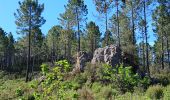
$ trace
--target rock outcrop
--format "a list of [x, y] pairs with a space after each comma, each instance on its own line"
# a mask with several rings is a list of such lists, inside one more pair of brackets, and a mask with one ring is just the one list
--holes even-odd
[[133, 67], [133, 71], [136, 72], [139, 68], [138, 69], [138, 64], [134, 61], [136, 61], [134, 55], [132, 54], [125, 53], [121, 51], [120, 47], [119, 47], [116, 45], [111, 45], [107, 46], [103, 48], [99, 48], [94, 51], [93, 55], [85, 52], [80, 51], [82, 52], [77, 53], [76, 57], [74, 61], [75, 61], [75, 69], [74, 67], [73, 72], [77, 72], [78, 70], [78, 72], [83, 71], [85, 66], [86, 62], [90, 62], [91, 60], [91, 64], [104, 63], [111, 65], [113, 67], [114, 67], [122, 62], [126, 66], [131, 66]]
[[92, 64], [101, 63], [105, 63], [110, 65], [115, 66], [118, 64], [119, 64], [121, 57], [121, 51], [119, 47], [115, 45], [109, 45], [111, 46], [107, 46], [103, 48], [100, 48], [96, 49], [93, 55], [93, 58], [91, 62]]

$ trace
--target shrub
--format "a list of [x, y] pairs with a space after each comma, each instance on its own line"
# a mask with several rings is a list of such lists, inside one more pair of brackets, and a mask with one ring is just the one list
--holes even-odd
[[118, 91], [114, 89], [113, 89], [111, 85], [106, 85], [108, 86], [104, 86], [102, 87], [99, 95], [102, 96], [98, 99], [103, 98], [105, 100], [109, 99], [110, 97], [110, 99], [117, 95], [118, 93]]
[[[45, 78], [40, 84], [40, 86], [34, 85], [29, 85], [34, 89], [35, 89], [33, 94], [36, 99], [52, 99], [56, 98], [59, 99], [63, 99], [65, 94], [66, 94], [66, 91], [70, 89], [71, 87], [72, 89], [72, 84], [67, 84], [70, 83], [64, 80], [64, 76], [69, 72], [70, 68], [70, 67], [69, 63], [65, 60], [61, 60], [61, 61], [56, 62], [54, 68], [49, 69], [49, 66], [45, 64], [41, 65], [41, 67], [43, 74]], [[41, 87], [41, 90], [37, 91], [38, 86], [39, 87]]]
[[146, 93], [147, 97], [149, 97], [151, 99], [161, 99], [163, 96], [163, 87], [160, 85], [153, 85], [155, 86], [151, 86], [147, 89]]
[[131, 66], [126, 66], [126, 67], [122, 64], [119, 66], [113, 68], [112, 66], [105, 64], [100, 64], [99, 66], [101, 67], [96, 67], [96, 72], [95, 72], [96, 74], [94, 79], [98, 79], [94, 82], [99, 81], [103, 84], [107, 85], [111, 83], [115, 83], [113, 84], [112, 84], [115, 89], [116, 87], [116, 89], [121, 91], [122, 93], [129, 92], [133, 92], [133, 88], [136, 87], [140, 86], [139, 85], [143, 87], [147, 87], [150, 83], [150, 78], [146, 77], [142, 78], [136, 73], [134, 73]]
[[93, 64], [89, 63], [87, 63], [83, 74], [84, 74], [89, 82], [92, 83], [99, 80], [98, 78], [100, 77], [101, 67], [102, 69], [102, 64], [100, 63]]
[[4, 71], [0, 71], [0, 79], [2, 79], [6, 74]]
[[164, 90], [164, 100], [170, 100], [170, 85], [168, 85]]
[[41, 67], [41, 69], [44, 76], [48, 71], [49, 69], [48, 70], [48, 65], [46, 64], [42, 64]]
[[21, 88], [17, 88], [19, 89], [16, 89], [16, 94], [17, 96], [21, 96], [25, 93], [24, 92]]
[[96, 82], [94, 83], [93, 83], [92, 87], [92, 91], [95, 93], [101, 92], [100, 91], [102, 87], [102, 84], [98, 83], [100, 82]]
[[28, 95], [28, 99], [26, 100], [35, 100], [35, 99], [34, 95]]
[[68, 90], [64, 97], [64, 100], [77, 100], [79, 96], [77, 92], [78, 91], [73, 90], [69, 90], [69, 92]]
[[161, 73], [162, 74], [156, 74], [154, 75], [154, 79], [153, 84], [160, 84], [164, 86], [168, 85], [170, 82], [169, 83], [170, 80], [169, 79], [170, 75]]
[[81, 100], [94, 100], [93, 94], [91, 90], [89, 88], [85, 87], [81, 88], [83, 89], [78, 90], [79, 98]]

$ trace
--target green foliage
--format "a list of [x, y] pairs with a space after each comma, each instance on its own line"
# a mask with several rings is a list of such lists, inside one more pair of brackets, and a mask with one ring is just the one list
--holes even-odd
[[41, 70], [44, 76], [47, 72], [48, 74], [49, 69], [47, 64], [42, 64], [41, 66]]
[[168, 85], [164, 90], [164, 99], [166, 100], [170, 100], [170, 85]]
[[99, 70], [98, 75], [102, 81], [102, 82], [107, 84], [111, 82], [112, 83], [114, 83], [113, 86], [114, 87], [118, 89], [124, 93], [125, 92], [130, 91], [132, 92], [134, 87], [139, 85], [145, 87], [143, 86], [148, 86], [150, 83], [150, 79], [147, 77], [142, 78], [144, 79], [140, 78], [140, 77], [137, 73], [133, 73], [132, 71], [132, 67], [124, 67], [122, 63], [119, 67], [113, 68], [110, 66], [106, 64], [104, 64], [102, 68]]
[[94, 97], [92, 92], [91, 89], [90, 89], [87, 87], [83, 87], [82, 89], [78, 90], [79, 98], [81, 100], [94, 100]]
[[154, 99], [161, 99], [162, 98], [164, 94], [163, 93], [163, 87], [159, 85], [154, 85], [156, 86], [151, 86], [147, 89], [146, 94], [149, 98]]
[[[25, 1], [21, 2], [18, 3], [20, 7], [21, 8], [17, 9], [17, 13], [14, 13], [14, 15], [16, 19], [15, 23], [17, 26], [19, 30], [16, 32], [21, 34], [25, 34], [29, 31], [28, 26], [29, 24], [30, 26], [28, 19], [29, 21], [31, 17], [31, 20], [32, 31], [35, 32], [34, 34], [36, 34], [37, 30], [36, 32], [36, 29], [42, 26], [45, 22], [45, 20], [41, 15], [44, 9], [44, 4], [39, 4], [39, 2], [35, 0], [23, 0]], [[31, 12], [31, 16], [30, 15]]]
[[102, 47], [103, 47], [114, 44], [115, 42], [115, 41], [112, 34], [109, 30], [106, 30], [106, 31], [103, 38], [102, 39]]
[[68, 100], [77, 100], [78, 96], [79, 98], [79, 93], [78, 95], [77, 91], [73, 90], [68, 90], [66, 94], [65, 95], [65, 99]]
[[16, 89], [16, 94], [17, 96], [21, 96], [25, 93], [24, 92], [21, 88], [17, 88], [19, 89]]
[[100, 93], [97, 95], [101, 98], [98, 99], [103, 98], [105, 100], [112, 98], [118, 94], [118, 91], [114, 89], [111, 85], [107, 85], [109, 86], [103, 86], [101, 89]]
[[93, 83], [91, 88], [92, 88], [93, 93], [99, 93], [102, 87], [102, 83], [101, 85], [99, 82], [95, 82]]
[[87, 32], [88, 30], [87, 34], [87, 37], [86, 42], [87, 40], [89, 45], [88, 46], [89, 51], [92, 53], [96, 50], [95, 49], [99, 47], [101, 32], [100, 34], [99, 26], [96, 25], [95, 22], [91, 22], [93, 21], [89, 22], [87, 26]]
[[[65, 73], [69, 72], [71, 68], [70, 65], [67, 60], [63, 60], [56, 62], [56, 66], [57, 64], [56, 69], [58, 65], [58, 69], [60, 67], [61, 68], [63, 69], [61, 69], [63, 73]], [[55, 70], [55, 69], [54, 68], [54, 70]]]
[[[40, 84], [42, 89], [41, 91], [39, 91], [35, 90], [34, 94], [33, 94], [36, 99], [54, 99], [58, 98], [59, 99], [63, 99], [65, 94], [66, 94], [65, 91], [72, 88], [72, 84], [66, 81], [62, 81], [64, 80], [64, 75], [68, 73], [70, 71], [70, 67], [69, 63], [65, 60], [60, 61], [56, 62], [54, 68], [51, 69], [50, 70], [48, 65], [44, 64], [41, 66], [42, 70], [43, 74], [44, 72], [45, 80]], [[54, 95], [55, 92], [58, 95]], [[32, 87], [34, 87], [33, 84]], [[42, 91], [42, 93], [40, 92]]]
[[28, 84], [24, 82], [24, 79], [10, 79], [12, 80], [7, 79], [3, 80], [5, 79], [0, 79], [0, 92], [1, 90], [0, 95], [0, 99], [2, 100], [17, 99], [17, 100], [21, 98], [26, 98], [28, 94], [29, 96], [30, 92]]

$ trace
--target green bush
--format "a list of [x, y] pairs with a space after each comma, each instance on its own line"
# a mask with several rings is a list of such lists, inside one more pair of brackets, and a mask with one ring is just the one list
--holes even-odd
[[164, 90], [164, 100], [170, 100], [170, 85], [168, 85]]
[[96, 93], [100, 92], [101, 88], [102, 88], [102, 84], [98, 83], [100, 82], [96, 82], [92, 84], [92, 88], [91, 86], [93, 92]]
[[28, 99], [26, 100], [35, 100], [35, 99], [34, 95], [28, 95]]
[[102, 68], [100, 68], [98, 72], [97, 71], [98, 76], [102, 82], [103, 85], [103, 83], [105, 84], [114, 83], [113, 86], [115, 88], [118, 90], [119, 90], [123, 93], [128, 92], [133, 92], [133, 88], [138, 86], [139, 85], [143, 87], [144, 86], [148, 86], [149, 83], [150, 85], [150, 79], [148, 77], [144, 77], [143, 80], [137, 73], [133, 73], [132, 68], [131, 66], [127, 66], [125, 67], [122, 63], [121, 65], [116, 67], [117, 68], [114, 68], [106, 64], [104, 64]]
[[45, 75], [49, 70], [48, 65], [47, 64], [43, 64], [42, 63], [41, 68], [43, 75]]
[[21, 96], [25, 93], [24, 92], [21, 88], [17, 88], [19, 89], [16, 89], [16, 94], [17, 96]]
[[153, 85], [155, 86], [151, 86], [147, 89], [146, 93], [147, 97], [149, 97], [151, 99], [161, 99], [162, 98], [164, 94], [163, 93], [163, 87], [160, 85]]
[[[43, 81], [44, 82], [41, 82], [39, 86], [35, 85], [29, 85], [34, 89], [34, 93], [33, 94], [36, 99], [47, 99], [47, 100], [51, 99], [55, 99], [55, 98], [59, 99], [63, 99], [65, 94], [66, 94], [67, 89], [68, 90], [73, 88], [72, 83], [70, 83], [65, 80], [64, 81], [64, 76], [70, 71], [70, 67], [69, 63], [65, 60], [61, 60], [61, 61], [56, 62], [54, 67], [50, 69], [48, 65], [45, 64], [41, 65], [41, 67], [43, 74], [45, 78]], [[38, 87], [41, 87], [41, 89], [38, 89]]]
[[99, 95], [100, 95], [100, 98], [98, 99], [103, 98], [105, 100], [109, 99], [110, 97], [110, 99], [117, 95], [118, 93], [118, 91], [114, 89], [113, 89], [111, 85], [106, 85], [108, 86], [104, 86], [102, 87]]
[[79, 98], [81, 100], [94, 100], [94, 97], [92, 92], [91, 89], [90, 89], [86, 87], [81, 88], [83, 89], [78, 90]]
[[64, 97], [64, 100], [77, 100], [79, 96], [77, 92], [78, 91], [72, 90], [68, 90]]
[[0, 71], [0, 79], [2, 79], [6, 74], [4, 71]]

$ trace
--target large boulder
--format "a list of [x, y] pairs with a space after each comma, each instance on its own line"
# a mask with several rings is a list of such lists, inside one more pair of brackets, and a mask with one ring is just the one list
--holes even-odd
[[93, 55], [93, 58], [91, 62], [93, 64], [100, 63], [104, 63], [108, 64], [112, 66], [116, 66], [121, 60], [121, 49], [116, 45], [109, 45], [111, 46], [107, 46], [103, 48], [100, 48], [96, 49]]
[[112, 66], [112, 67], [116, 67], [114, 66], [118, 65], [123, 62], [124, 66], [132, 66], [134, 72], [138, 72], [136, 71], [140, 68], [138, 68], [138, 64], [137, 64], [135, 56], [133, 54], [129, 54], [124, 52], [123, 53], [119, 46], [115, 45], [111, 45], [107, 46], [103, 48], [99, 48], [94, 51], [93, 55], [85, 52], [81, 51], [78, 53], [77, 54], [74, 58], [75, 58], [74, 60], [75, 66], [73, 70], [74, 74], [75, 72], [79, 72], [83, 71], [85, 66], [86, 62], [90, 62], [91, 60], [91, 64], [104, 63], [105, 63]]

